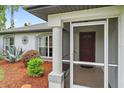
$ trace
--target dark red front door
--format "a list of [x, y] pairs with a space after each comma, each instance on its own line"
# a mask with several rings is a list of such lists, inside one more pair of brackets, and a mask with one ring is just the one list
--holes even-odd
[[80, 61], [86, 61], [91, 62], [95, 62], [95, 32], [80, 32], [80, 39], [79, 40], [80, 44], [79, 48], [80, 46]]

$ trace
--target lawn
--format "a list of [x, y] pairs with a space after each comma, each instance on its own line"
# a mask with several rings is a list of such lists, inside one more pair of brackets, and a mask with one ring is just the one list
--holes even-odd
[[4, 78], [4, 69], [0, 68], [0, 80], [1, 82]]
[[28, 76], [27, 71], [27, 70], [24, 65], [23, 62], [11, 63], [9, 63], [5, 61], [0, 61], [0, 88], [19, 88], [23, 87], [21, 86], [25, 84], [29, 84], [33, 87], [31, 88], [47, 88], [48, 86], [48, 75], [51, 71], [52, 70], [52, 66], [51, 62], [46, 62], [44, 63], [45, 71], [44, 75], [41, 77], [36, 77], [36, 78]]

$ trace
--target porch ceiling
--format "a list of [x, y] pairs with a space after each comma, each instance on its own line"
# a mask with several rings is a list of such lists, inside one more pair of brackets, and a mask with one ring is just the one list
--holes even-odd
[[27, 10], [29, 12], [35, 15], [40, 18], [41, 18], [46, 21], [48, 20], [48, 15], [53, 14], [62, 13], [66, 12], [70, 12], [79, 10], [83, 10], [95, 8], [104, 7], [109, 6], [107, 5], [36, 5], [34, 6], [23, 6], [23, 8]]

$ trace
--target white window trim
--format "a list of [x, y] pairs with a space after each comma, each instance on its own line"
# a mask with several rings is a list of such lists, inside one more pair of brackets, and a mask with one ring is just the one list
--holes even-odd
[[[48, 51], [48, 55], [46, 56], [40, 56], [43, 58], [51, 58], [53, 57], [49, 56], [49, 48], [53, 46], [49, 46], [49, 37], [52, 36], [52, 33], [44, 33], [42, 34], [41, 34], [37, 36], [38, 38], [38, 49], [37, 49], [39, 52], [39, 47], [47, 47], [48, 48], [47, 53]], [[46, 46], [40, 46], [39, 43], [39, 38], [41, 37], [44, 36], [48, 37], [48, 41], [47, 39], [48, 45]]]
[[49, 37], [51, 36], [48, 36], [48, 44], [47, 42], [48, 46], [47, 44], [48, 50], [47, 49], [48, 55], [48, 57], [50, 57], [49, 54], [49, 49], [50, 51], [49, 47], [50, 49], [49, 44]]
[[[11, 38], [12, 37], [14, 38], [14, 43], [13, 46], [15, 46], [15, 36], [14, 35], [5, 35], [3, 36], [3, 48], [5, 48], [5, 46], [8, 46], [7, 44], [7, 41], [6, 42], [7, 38]], [[11, 46], [9, 45], [9, 46]]]

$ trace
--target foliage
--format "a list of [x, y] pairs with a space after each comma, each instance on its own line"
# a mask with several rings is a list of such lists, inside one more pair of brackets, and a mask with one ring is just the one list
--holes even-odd
[[9, 5], [8, 8], [10, 10], [11, 14], [11, 18], [10, 21], [11, 19], [11, 24], [10, 28], [14, 28], [14, 12], [17, 12], [19, 8], [19, 5]]
[[3, 60], [4, 58], [4, 57], [1, 53], [0, 55], [0, 60]]
[[4, 58], [3, 54], [2, 54], [0, 50], [0, 60], [3, 60]]
[[24, 26], [30, 26], [32, 24], [30, 23], [24, 23]]
[[44, 71], [43, 64], [43, 60], [40, 58], [32, 58], [28, 63], [27, 72], [28, 70], [28, 75], [32, 77], [38, 77], [42, 75], [43, 75]]
[[4, 78], [4, 71], [1, 67], [0, 69], [0, 80], [1, 82]]
[[6, 27], [5, 26], [6, 18], [5, 14], [6, 16], [6, 9], [7, 9], [5, 5], [0, 5], [0, 30], [4, 30]]
[[33, 58], [40, 57], [39, 52], [36, 50], [30, 50], [26, 52], [21, 56], [23, 57], [21, 57], [25, 66], [26, 68], [27, 66], [27, 62], [29, 62], [29, 60]]
[[21, 48], [16, 49], [18, 48], [15, 47], [7, 47], [9, 48], [5, 50], [4, 48], [4, 52], [6, 53], [6, 58], [10, 63], [14, 63], [20, 60], [21, 56], [24, 51], [23, 52]]
[[10, 18], [11, 22], [11, 27], [9, 28], [14, 28], [14, 13], [18, 11], [19, 7], [19, 5], [0, 5], [0, 30], [4, 30], [6, 28], [6, 24], [5, 24], [7, 20], [6, 17], [6, 11], [7, 9], [10, 10], [11, 14], [11, 20]]

